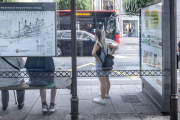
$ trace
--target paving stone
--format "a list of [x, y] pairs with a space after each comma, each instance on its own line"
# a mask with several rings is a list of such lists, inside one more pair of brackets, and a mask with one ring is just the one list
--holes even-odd
[[91, 81], [91, 86], [100, 86], [100, 81], [98, 80], [96, 81]]
[[110, 87], [109, 95], [112, 96], [116, 96], [125, 95], [125, 91], [124, 93], [123, 89], [111, 89]]
[[96, 93], [97, 95], [97, 93], [100, 94], [100, 86], [92, 86], [92, 94]]
[[133, 114], [125, 113], [127, 114], [119, 113], [118, 112], [117, 116], [119, 119], [120, 120], [141, 120], [138, 115], [139, 114]]
[[70, 90], [68, 89], [60, 89], [58, 93], [60, 95], [69, 95], [70, 94]]
[[23, 109], [19, 110], [17, 106], [16, 108], [12, 108], [8, 110], [7, 114], [18, 115], [20, 114], [27, 115], [31, 109], [31, 107], [23, 107]]
[[116, 83], [120, 85], [133, 85], [133, 84], [132, 80], [116, 80]]
[[9, 101], [8, 106], [5, 112], [4, 110], [3, 112], [2, 108], [2, 104], [0, 104], [0, 115], [3, 116], [6, 114], [8, 114], [9, 110], [11, 110], [14, 105], [15, 105], [15, 101]]
[[142, 85], [142, 80], [132, 80], [133, 84], [136, 85]]
[[[24, 107], [31, 107], [35, 102], [36, 101], [41, 97], [39, 95], [35, 95], [27, 94], [29, 95], [25, 95]], [[14, 106], [17, 107], [17, 106], [18, 105]]]
[[78, 98], [84, 100], [91, 100], [92, 98], [91, 94], [91, 90], [78, 90]]
[[71, 118], [70, 114], [53, 114], [49, 116], [49, 120], [71, 120]]
[[80, 113], [79, 115], [79, 119], [77, 120], [94, 120], [94, 115], [92, 114], [88, 114]]
[[159, 111], [153, 106], [138, 106], [134, 105], [134, 107], [138, 114], [139, 113], [159, 113]]
[[121, 89], [121, 86], [119, 85], [111, 85], [110, 89]]
[[119, 119], [116, 114], [117, 113], [110, 113], [108, 114], [100, 114], [94, 115], [95, 119], [96, 120], [119, 120]]
[[84, 113], [88, 114], [89, 112], [89, 114], [94, 112], [93, 109], [93, 104], [92, 100], [79, 100], [79, 113]]
[[141, 92], [133, 85], [121, 85], [122, 88], [126, 94], [132, 93], [136, 93], [136, 94]]
[[139, 116], [141, 119], [142, 120], [170, 120], [170, 117], [168, 116], [164, 116], [160, 113], [148, 113], [144, 114], [139, 114]]
[[39, 98], [32, 107], [29, 113], [29, 114], [33, 114], [37, 115], [38, 114], [42, 114], [41, 110], [42, 106], [42, 104], [40, 98]]
[[152, 102], [142, 93], [140, 94], [136, 94], [136, 95], [139, 99], [141, 102], [142, 103], [133, 103], [133, 105], [137, 105], [146, 106], [152, 106]]
[[65, 107], [70, 107], [71, 105], [71, 100], [70, 102], [71, 96], [72, 95], [58, 95], [56, 98], [56, 102], [58, 106]]
[[136, 112], [133, 106], [131, 105], [133, 104], [127, 103], [120, 103], [116, 104], [118, 103], [113, 103], [114, 108], [116, 113], [136, 113]]
[[90, 81], [77, 81], [77, 86], [88, 86], [89, 85], [90, 87], [92, 82]]
[[136, 95], [121, 95], [122, 99], [123, 99], [124, 103], [140, 103], [140, 101]]
[[115, 103], [116, 104], [123, 104], [124, 102], [120, 95], [113, 95], [109, 94], [112, 95], [110, 97], [112, 98], [110, 98], [114, 106]]
[[27, 116], [26, 115], [20, 114], [16, 115], [18, 114], [8, 114], [4, 116], [1, 120], [25, 120], [23, 119]]
[[77, 90], [92, 90], [92, 87], [90, 86], [77, 86]]
[[71, 107], [64, 107], [58, 106], [58, 108], [55, 112], [55, 113], [52, 114], [60, 114], [58, 113], [63, 114], [70, 114], [71, 112]]
[[112, 105], [111, 106], [107, 105], [104, 105], [93, 103], [94, 110], [94, 114], [107, 113], [115, 113], [114, 109]]
[[142, 91], [142, 85], [135, 85], [136, 88], [140, 91]]
[[36, 114], [38, 115], [33, 114], [29, 114], [25, 119], [26, 120], [49, 120], [49, 116], [48, 115], [46, 116], [42, 114]]
[[116, 81], [117, 80], [112, 80], [110, 79], [111, 86], [112, 85], [118, 85]]

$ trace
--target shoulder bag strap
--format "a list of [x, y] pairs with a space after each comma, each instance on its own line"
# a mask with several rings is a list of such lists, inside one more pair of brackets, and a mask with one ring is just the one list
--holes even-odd
[[19, 71], [20, 71], [20, 69], [12, 64], [3, 57], [2, 58], [3, 60], [11, 66]]
[[98, 44], [100, 43], [97, 43], [103, 51], [106, 56], [108, 55], [106, 54], [105, 54], [104, 50], [101, 45]]

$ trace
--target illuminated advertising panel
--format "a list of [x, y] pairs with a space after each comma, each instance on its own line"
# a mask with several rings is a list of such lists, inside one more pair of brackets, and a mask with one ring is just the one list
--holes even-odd
[[[141, 9], [141, 50], [141, 70], [160, 70], [164, 69], [162, 67], [162, 3], [158, 3]], [[148, 74], [147, 72], [147, 76], [141, 76], [162, 95], [162, 76], [148, 76]]]

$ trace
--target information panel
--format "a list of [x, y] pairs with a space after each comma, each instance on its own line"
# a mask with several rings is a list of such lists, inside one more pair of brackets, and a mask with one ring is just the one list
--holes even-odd
[[56, 55], [55, 51], [56, 45], [56, 4], [54, 3], [0, 3], [0, 52], [0, 56], [54, 56]]
[[[141, 9], [141, 24], [142, 22], [141, 31], [141, 70], [162, 70], [162, 3], [158, 3]], [[152, 86], [162, 95], [162, 76], [143, 76], [141, 77], [148, 82]], [[148, 73], [146, 74], [148, 75]]]

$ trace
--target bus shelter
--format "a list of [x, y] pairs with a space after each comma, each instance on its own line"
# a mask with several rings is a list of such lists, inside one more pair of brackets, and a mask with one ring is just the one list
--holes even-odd
[[[176, 13], [176, 9], [174, 9], [176, 4], [175, 0], [156, 0], [143, 6], [140, 12], [140, 23], [141, 27], [140, 38], [140, 70], [112, 70], [109, 76], [112, 77], [131, 76], [135, 76], [140, 75], [142, 80], [143, 91], [153, 103], [162, 113], [166, 114], [170, 114], [172, 120], [177, 120], [177, 95], [176, 64], [176, 53]], [[47, 25], [43, 36], [47, 36], [48, 40], [44, 38], [42, 42], [40, 38], [33, 41], [37, 48], [38, 54], [27, 52], [32, 50], [23, 50], [16, 48], [6, 52], [6, 47], [1, 50], [1, 57], [9, 56], [34, 57], [51, 57], [56, 56], [56, 3], [34, 3], [30, 4], [20, 3], [2, 3], [0, 7], [2, 15], [7, 14], [6, 11], [10, 11], [14, 14], [20, 15], [21, 21], [16, 21], [19, 26], [17, 33], [13, 37], [10, 32], [8, 34], [0, 34], [2, 39], [7, 39], [10, 35], [9, 41], [10, 45], [14, 42], [21, 42], [19, 38], [24, 36], [28, 39], [29, 36], [36, 36], [40, 33], [39, 29], [44, 25], [47, 18], [52, 18], [47, 22], [51, 24]], [[54, 77], [61, 78], [65, 77], [68, 78], [72, 78], [72, 83], [66, 81], [66, 88], [71, 88], [71, 120], [77, 120], [79, 114], [78, 105], [79, 101], [77, 91], [77, 77], [96, 77], [98, 72], [99, 71], [77, 71], [77, 60], [76, 27], [76, 22], [75, 0], [71, 0], [71, 44], [72, 72], [68, 71], [54, 71]], [[29, 78], [30, 75], [32, 79], [33, 78], [41, 78], [52, 77], [51, 74], [53, 72], [45, 72], [41, 71], [37, 72], [31, 71], [32, 72], [6, 71], [2, 71], [0, 75], [1, 78]], [[34, 89], [39, 89], [43, 87], [30, 87], [26, 84], [21, 84], [20, 86], [4, 88], [0, 88], [1, 90]], [[34, 23], [29, 22], [27, 18], [23, 18], [24, 11], [28, 12], [29, 15], [33, 15], [35, 19]], [[45, 18], [43, 20], [36, 17], [44, 14]], [[58, 89], [62, 87], [45, 87], [48, 89]], [[42, 47], [46, 47], [46, 51], [42, 51]], [[6, 23], [13, 24], [7, 20]], [[7, 46], [10, 48], [14, 48], [11, 46]], [[18, 41], [13, 41], [14, 38]], [[44, 42], [44, 46], [42, 45]]]

